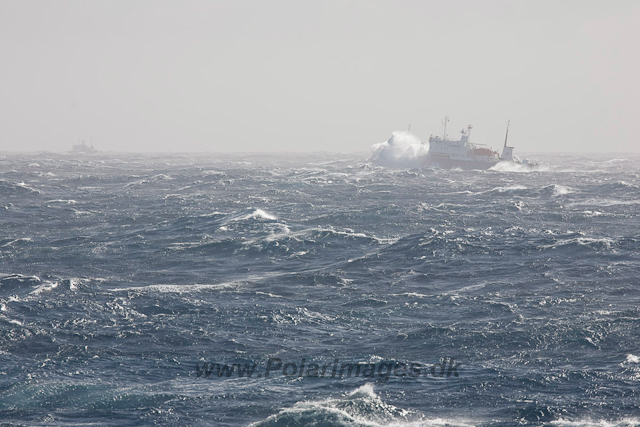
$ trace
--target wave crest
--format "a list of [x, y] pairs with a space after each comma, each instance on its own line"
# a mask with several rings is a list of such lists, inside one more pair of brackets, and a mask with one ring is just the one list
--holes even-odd
[[408, 411], [400, 409], [386, 403], [376, 395], [371, 384], [365, 384], [347, 395], [339, 399], [331, 399], [315, 402], [299, 402], [291, 408], [284, 409], [262, 421], [250, 425], [250, 427], [271, 427], [300, 425], [342, 427], [371, 427], [395, 425], [399, 426], [422, 425], [420, 421], [411, 419], [417, 417]]

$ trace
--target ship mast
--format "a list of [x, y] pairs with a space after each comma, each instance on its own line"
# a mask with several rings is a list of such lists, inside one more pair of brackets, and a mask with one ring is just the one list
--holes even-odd
[[508, 132], [510, 123], [510, 121], [509, 119], [506, 131], [504, 147], [507, 147]]
[[447, 116], [446, 115], [443, 121], [444, 128], [443, 135], [443, 140], [446, 140], [447, 138], [447, 124], [449, 120], [449, 117]]

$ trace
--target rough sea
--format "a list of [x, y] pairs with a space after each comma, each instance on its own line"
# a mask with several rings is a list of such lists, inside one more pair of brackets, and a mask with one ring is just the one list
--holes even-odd
[[372, 165], [365, 154], [195, 154], [155, 155], [113, 154], [80, 155], [44, 154], [0, 154], [0, 425], [7, 426], [447, 426], [510, 426], [607, 427], [640, 425], [640, 155], [539, 155], [535, 158], [551, 164], [539, 171], [400, 169]]

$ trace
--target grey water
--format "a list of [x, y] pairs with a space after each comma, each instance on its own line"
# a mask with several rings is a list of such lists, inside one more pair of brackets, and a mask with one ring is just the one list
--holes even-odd
[[640, 157], [624, 155], [537, 155], [551, 167], [531, 172], [384, 168], [369, 163], [366, 154], [271, 154], [143, 155], [125, 154], [67, 155], [42, 153], [0, 155], [0, 424], [10, 426], [188, 426], [628, 426], [640, 424], [640, 288]]

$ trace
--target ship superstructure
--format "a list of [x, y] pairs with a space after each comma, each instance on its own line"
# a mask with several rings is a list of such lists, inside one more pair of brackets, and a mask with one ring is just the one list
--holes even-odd
[[500, 156], [498, 152], [486, 147], [482, 144], [475, 144], [470, 142], [471, 125], [461, 131], [461, 138], [457, 141], [448, 139], [447, 128], [448, 118], [445, 118], [443, 136], [431, 136], [429, 139], [429, 161], [431, 166], [447, 169], [457, 168], [464, 169], [487, 169], [497, 164], [500, 160]]
[[72, 152], [77, 153], [95, 153], [98, 151], [93, 147], [93, 143], [91, 141], [91, 145], [86, 145], [85, 140], [81, 140], [83, 141], [79, 144], [73, 145], [72, 150]]

